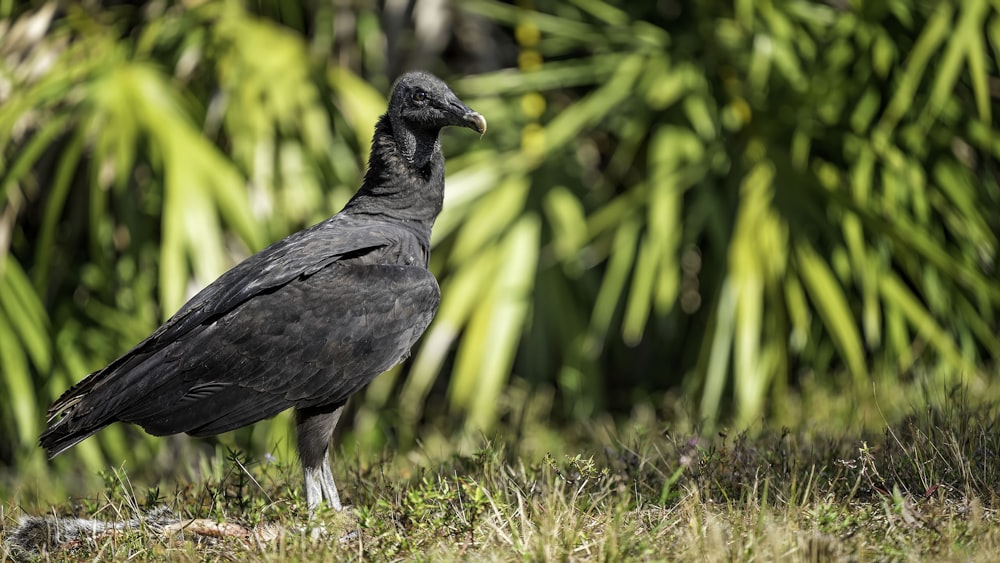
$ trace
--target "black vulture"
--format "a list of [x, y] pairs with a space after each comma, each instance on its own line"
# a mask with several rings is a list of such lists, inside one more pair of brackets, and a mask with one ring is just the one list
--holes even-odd
[[48, 410], [49, 426], [39, 441], [51, 458], [116, 421], [133, 423], [158, 436], [182, 433], [207, 437], [248, 425], [294, 407], [298, 449], [304, 472], [306, 502], [311, 511], [324, 499], [336, 511], [342, 508], [327, 457], [330, 438], [348, 397], [404, 359], [431, 321], [440, 301], [439, 285], [428, 269], [430, 230], [443, 204], [444, 160], [438, 137], [444, 126], [464, 126], [483, 134], [487, 126], [485, 118], [465, 105], [441, 80], [425, 72], [411, 72], [400, 77], [393, 86], [388, 110], [376, 123], [368, 169], [360, 189], [337, 215], [275, 243], [237, 265], [198, 293], [151, 335], [122, 356], [67, 390]]

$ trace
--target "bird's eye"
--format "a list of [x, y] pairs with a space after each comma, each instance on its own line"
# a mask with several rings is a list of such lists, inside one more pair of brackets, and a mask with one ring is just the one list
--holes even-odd
[[418, 89], [413, 93], [413, 100], [417, 102], [425, 102], [427, 98], [427, 94], [424, 90]]

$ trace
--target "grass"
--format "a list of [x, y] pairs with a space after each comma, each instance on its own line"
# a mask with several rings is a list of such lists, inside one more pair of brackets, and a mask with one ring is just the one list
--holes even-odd
[[[1000, 528], [997, 524], [997, 488], [1000, 483], [1000, 411], [960, 390], [921, 406], [897, 406], [893, 421], [856, 429], [821, 418], [789, 428], [767, 426], [747, 432], [719, 432], [705, 437], [683, 422], [666, 419], [666, 409], [639, 408], [625, 421], [604, 420], [558, 431], [540, 425], [497, 439], [430, 436], [417, 449], [397, 454], [336, 456], [334, 469], [344, 500], [352, 506], [342, 514], [320, 510], [311, 521], [305, 517], [298, 466], [272, 458], [255, 460], [231, 451], [205, 464], [199, 478], [165, 488], [135, 488], [123, 470], [108, 471], [100, 494], [48, 508], [0, 504], [0, 535], [7, 537], [24, 511], [123, 521], [165, 504], [178, 518], [235, 524], [236, 536], [177, 530], [168, 535], [153, 525], [76, 540], [41, 557], [53, 560], [109, 559], [274, 560], [558, 561], [595, 560], [817, 561], [822, 560], [993, 560], [1000, 549]], [[0, 561], [13, 556], [0, 551]]]

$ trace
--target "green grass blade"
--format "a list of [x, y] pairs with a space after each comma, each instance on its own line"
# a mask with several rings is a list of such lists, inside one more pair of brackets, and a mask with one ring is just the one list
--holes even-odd
[[844, 291], [836, 279], [827, 262], [822, 259], [810, 245], [801, 242], [796, 244], [795, 251], [799, 274], [810, 297], [859, 388], [864, 388], [869, 377], [861, 338]]
[[640, 222], [633, 216], [624, 219], [615, 234], [606, 271], [593, 306], [590, 325], [591, 342], [595, 352], [600, 350], [611, 326], [614, 315], [625, 294], [624, 289], [635, 263], [635, 256], [640, 234]]
[[7, 313], [10, 325], [33, 364], [40, 372], [45, 373], [50, 369], [52, 362], [48, 316], [37, 293], [20, 265], [13, 256], [8, 255], [3, 258], [3, 263], [0, 269], [0, 302]]
[[953, 7], [950, 2], [941, 2], [931, 16], [921, 33], [919, 38], [911, 51], [898, 86], [877, 127], [878, 136], [887, 137], [906, 113], [912, 109], [912, 104], [924, 73], [932, 56], [937, 52], [941, 43], [952, 33]]
[[894, 304], [903, 314], [914, 328], [917, 334], [923, 338], [940, 353], [941, 357], [955, 368], [968, 374], [974, 374], [978, 372], [978, 368], [972, 364], [961, 354], [954, 341], [940, 324], [927, 310], [899, 278], [894, 274], [888, 273], [881, 276], [879, 282], [880, 290], [885, 300]]
[[[412, 366], [401, 390], [399, 403], [403, 420], [415, 424], [420, 418], [425, 400], [447, 357], [452, 345], [481, 301], [483, 288], [488, 288], [498, 266], [499, 254], [492, 249], [465, 263], [462, 268], [449, 275], [441, 287], [442, 301], [434, 320], [423, 337]], [[460, 396], [461, 402], [467, 401], [467, 396]]]
[[[498, 403], [503, 394], [503, 389], [511, 373], [524, 323], [527, 316], [537, 269], [540, 223], [534, 215], [526, 214], [514, 225], [502, 243], [502, 261], [504, 265], [492, 290], [494, 303], [488, 310], [484, 308], [480, 314], [489, 315], [488, 327], [485, 340], [486, 346], [480, 359], [478, 374], [475, 384], [476, 390], [468, 405], [470, 421], [473, 427], [485, 429], [492, 427], [496, 420]], [[456, 361], [457, 366], [473, 367], [463, 363], [461, 354]], [[462, 378], [463, 372], [458, 370], [457, 375]]]

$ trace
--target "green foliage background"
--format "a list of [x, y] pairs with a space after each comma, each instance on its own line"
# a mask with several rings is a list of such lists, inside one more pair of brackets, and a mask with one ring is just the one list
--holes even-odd
[[[482, 140], [445, 133], [448, 174], [446, 207], [435, 228], [432, 267], [442, 284], [441, 312], [405, 366], [375, 380], [357, 406], [353, 427], [369, 443], [414, 441], [422, 421], [441, 417], [473, 430], [516, 418], [525, 406], [507, 386], [554, 398], [553, 414], [569, 421], [648, 400], [657, 392], [679, 388], [708, 427], [720, 419], [743, 425], [779, 408], [789, 386], [805, 378], [864, 392], [875, 381], [928, 373], [947, 383], [985, 373], [1000, 355], [1000, 282], [996, 271], [1000, 225], [999, 142], [993, 119], [1000, 90], [1000, 3], [984, 0], [645, 2], [472, 0], [442, 7], [417, 0], [405, 13], [369, 2], [189, 1], [122, 6], [115, 3], [0, 3], [0, 466], [41, 467], [36, 442], [48, 403], [71, 384], [133, 346], [204, 285], [256, 249], [336, 212], [361, 182], [372, 130], [394, 75], [412, 66], [435, 71], [491, 122]], [[124, 427], [111, 427], [67, 455], [89, 472], [128, 458], [141, 463], [163, 455], [160, 443]], [[288, 439], [285, 417], [243, 434], [261, 451]]]

